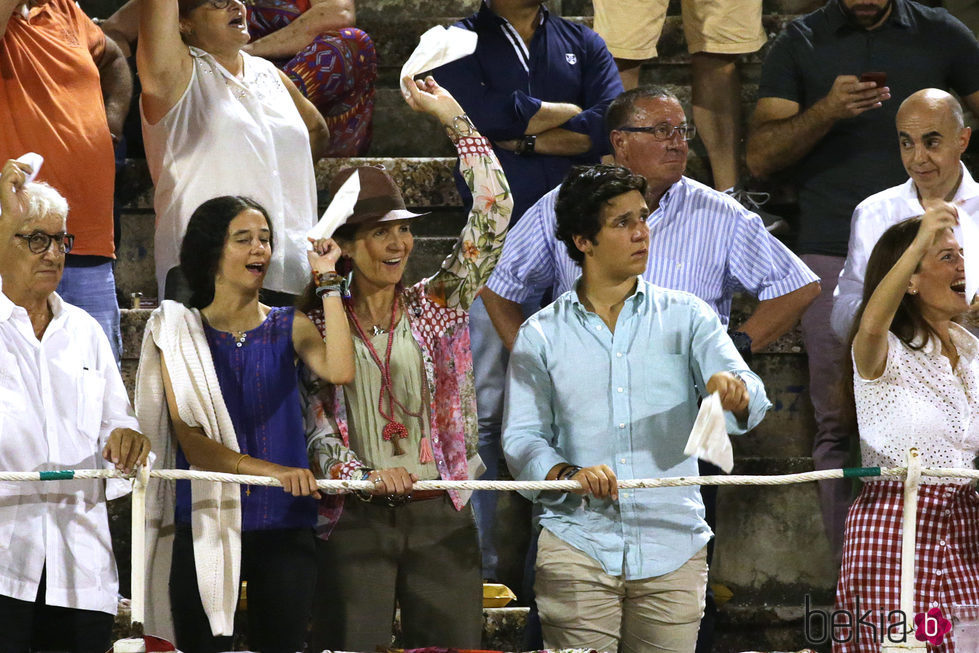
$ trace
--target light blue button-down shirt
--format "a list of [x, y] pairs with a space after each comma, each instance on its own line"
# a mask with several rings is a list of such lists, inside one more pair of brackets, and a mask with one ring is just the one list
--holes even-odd
[[[566, 462], [582, 466], [607, 464], [620, 480], [698, 475], [697, 459], [682, 452], [697, 414], [699, 390], [713, 374], [722, 371], [737, 372], [745, 382], [750, 396], [748, 423], [741, 423], [730, 413], [725, 414], [729, 433], [740, 434], [756, 426], [770, 407], [762, 382], [742, 360], [711, 307], [690, 293], [659, 288], [639, 278], [635, 293], [624, 302], [613, 334], [597, 315], [586, 310], [573, 289], [527, 320], [520, 329], [509, 362], [503, 445], [510, 470], [518, 480], [542, 480], [554, 465]], [[698, 486], [620, 491], [618, 501], [583, 500], [579, 495], [551, 492], [525, 492], [525, 496], [542, 504], [541, 526], [598, 561], [608, 574], [631, 580], [655, 577], [678, 569], [707, 543], [712, 534], [704, 518], [704, 508]]]

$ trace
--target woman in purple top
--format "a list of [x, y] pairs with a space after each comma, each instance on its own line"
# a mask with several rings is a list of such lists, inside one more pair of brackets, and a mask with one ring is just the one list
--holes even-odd
[[[199, 319], [238, 447], [208, 435], [203, 427], [191, 427], [183, 420], [168, 370], [165, 351], [162, 367], [168, 406], [178, 445], [178, 467], [276, 477], [284, 487], [241, 487], [241, 576], [249, 581], [249, 643], [254, 650], [295, 652], [302, 649], [315, 583], [314, 526], [319, 495], [306, 458], [304, 428], [298, 393], [297, 361], [340, 384], [350, 381], [354, 370], [350, 334], [338, 291], [331, 290], [340, 249], [329, 239], [315, 242], [309, 257], [315, 280], [324, 285], [321, 302], [330, 327], [325, 338], [305, 315], [290, 308], [269, 308], [257, 299], [272, 254], [271, 224], [263, 207], [243, 197], [219, 197], [204, 203], [193, 213], [182, 245], [181, 266], [191, 289], [191, 315]], [[215, 638], [202, 602], [195, 557], [191, 484], [188, 480], [177, 485], [176, 527], [169, 589], [178, 648], [196, 653], [232, 649], [231, 634]]]

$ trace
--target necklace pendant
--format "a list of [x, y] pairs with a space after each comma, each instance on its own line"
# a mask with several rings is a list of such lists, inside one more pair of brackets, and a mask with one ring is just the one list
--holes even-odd
[[407, 428], [402, 423], [395, 421], [389, 421], [382, 430], [382, 436], [384, 440], [392, 442], [395, 456], [404, 455], [405, 451], [400, 444], [399, 440], [407, 438], [408, 434]]
[[377, 336], [387, 333], [386, 329], [381, 328], [376, 325], [375, 324], [372, 328], [372, 336], [376, 337]]

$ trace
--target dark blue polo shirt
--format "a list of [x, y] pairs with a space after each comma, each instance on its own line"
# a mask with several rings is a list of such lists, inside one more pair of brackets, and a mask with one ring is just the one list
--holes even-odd
[[852, 211], [859, 202], [875, 193], [903, 182], [908, 178], [900, 159], [895, 119], [900, 103], [915, 91], [931, 87], [955, 91], [962, 97], [979, 90], [979, 45], [969, 29], [943, 9], [926, 7], [908, 0], [895, 0], [891, 15], [881, 27], [870, 32], [849, 23], [837, 0], [830, 0], [824, 7], [792, 22], [776, 39], [764, 62], [758, 98], [777, 97], [797, 102], [803, 111], [828, 94], [836, 76], [875, 71], [885, 72], [892, 97], [882, 107], [836, 123], [825, 137], [790, 171], [799, 185], [800, 224], [797, 249], [801, 253], [846, 256]]
[[[573, 157], [538, 155], [522, 156], [496, 148], [512, 190], [515, 202], [513, 220], [517, 219], [545, 193], [561, 183], [572, 165], [597, 163], [609, 150], [604, 128], [604, 114], [608, 104], [624, 90], [616, 66], [602, 39], [589, 28], [551, 15], [542, 4], [538, 28], [524, 54], [521, 45], [514, 42], [515, 30], [484, 3], [479, 11], [456, 25], [478, 33], [478, 44], [474, 54], [439, 68], [433, 74], [437, 81], [454, 95], [481, 133], [492, 141], [522, 138], [529, 121], [539, 108], [541, 101], [576, 104], [585, 111], [560, 126], [571, 131], [588, 134], [593, 145], [589, 152]], [[472, 204], [467, 189], [457, 173], [456, 179], [467, 208]]]

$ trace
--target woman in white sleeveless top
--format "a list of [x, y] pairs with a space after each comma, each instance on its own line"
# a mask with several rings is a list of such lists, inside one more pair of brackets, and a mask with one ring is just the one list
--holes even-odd
[[[905, 464], [907, 449], [916, 447], [924, 468], [973, 468], [979, 445], [979, 340], [952, 320], [968, 311], [963, 253], [951, 229], [958, 222], [955, 206], [942, 202], [929, 205], [924, 216], [896, 224], [881, 236], [868, 261], [864, 297], [852, 342], [854, 396], [863, 467], [899, 467]], [[898, 480], [868, 478], [848, 514], [835, 608], [854, 614], [860, 631], [836, 628], [834, 635], [833, 653], [877, 653], [883, 643], [900, 641], [905, 637], [899, 618], [901, 565], [912, 561], [900, 559], [904, 485]], [[915, 554], [914, 614], [903, 616], [910, 627], [917, 613], [932, 613], [933, 653], [973, 653], [972, 647], [954, 644], [951, 634], [937, 631], [937, 614], [950, 621], [952, 604], [979, 604], [979, 497], [973, 485], [961, 479], [924, 477], [919, 492]], [[857, 621], [868, 609], [873, 618]]]
[[269, 291], [299, 295], [309, 277], [305, 233], [316, 221], [316, 189], [313, 161], [330, 140], [325, 122], [313, 105], [300, 94], [291, 81], [268, 61], [241, 52], [249, 39], [244, 4], [236, 0], [145, 0], [141, 3], [137, 64], [142, 86], [141, 109], [147, 161], [155, 187], [156, 230], [154, 244], [157, 280], [161, 297], [181, 299], [183, 285], [177, 271], [181, 239], [193, 210], [205, 201], [223, 195], [245, 195], [267, 208], [278, 241], [263, 287]]

